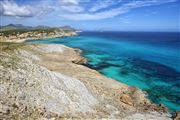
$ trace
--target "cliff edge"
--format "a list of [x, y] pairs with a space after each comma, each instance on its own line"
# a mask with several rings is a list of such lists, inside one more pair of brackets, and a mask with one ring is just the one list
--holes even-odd
[[142, 91], [136, 88], [131, 87], [106, 77], [97, 72], [82, 65], [80, 65], [86, 63], [86, 59], [80, 55], [80, 50], [67, 47], [63, 45], [59, 45], [51, 44], [47, 45], [41, 44], [33, 44], [29, 45], [21, 43], [0, 43], [0, 97], [0, 119], [38, 119], [42, 120], [51, 119], [51, 120], [58, 119], [114, 119], [131, 120], [135, 119], [148, 120], [171, 120], [171, 115], [168, 113], [166, 108], [162, 106], [157, 106], [149, 102]]

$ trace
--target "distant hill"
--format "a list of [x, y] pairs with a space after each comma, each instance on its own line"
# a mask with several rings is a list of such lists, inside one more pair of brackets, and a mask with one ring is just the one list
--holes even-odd
[[61, 27], [58, 28], [65, 30], [72, 30], [76, 31], [77, 30], [68, 25], [65, 26]]
[[21, 24], [9, 24], [5, 26], [0, 26], [0, 29], [3, 30], [8, 30], [21, 29], [29, 29], [33, 28], [28, 26], [24, 26]]
[[51, 27], [43, 25], [41, 25], [33, 27], [29, 26], [25, 26], [21, 24], [7, 24], [9, 25], [1, 26], [0, 25], [0, 29], [1, 31], [8, 30], [14, 30], [18, 29], [16, 30], [23, 29], [29, 29], [27, 30], [36, 29], [51, 29], [49, 28], [61, 29], [65, 30], [76, 31], [76, 29], [72, 28], [72, 27], [67, 25], [62, 27]]

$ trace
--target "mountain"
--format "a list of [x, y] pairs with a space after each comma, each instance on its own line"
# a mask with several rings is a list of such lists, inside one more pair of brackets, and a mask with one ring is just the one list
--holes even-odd
[[6, 30], [10, 30], [23, 29], [48, 29], [53, 28], [66, 30], [75, 31], [77, 30], [73, 28], [72, 27], [67, 25], [62, 27], [51, 27], [43, 25], [35, 26], [36, 27], [25, 26], [21, 24], [7, 24], [9, 25], [1, 26], [0, 27], [1, 32], [2, 31]]
[[21, 25], [23, 24], [7, 24], [9, 25], [1, 26], [0, 25], [0, 29], [3, 30], [11, 30], [14, 29], [12, 30], [17, 29], [31, 29], [32, 27]]
[[62, 27], [58, 27], [61, 29], [66, 30], [71, 30], [75, 31], [77, 30], [68, 25], [66, 25]]

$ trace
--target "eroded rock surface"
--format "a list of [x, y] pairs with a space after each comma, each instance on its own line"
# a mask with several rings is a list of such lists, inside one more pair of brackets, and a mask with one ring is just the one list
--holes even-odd
[[175, 114], [174, 112], [173, 120], [180, 120], [180, 112], [176, 112]]
[[136, 118], [139, 119], [155, 119], [159, 120], [163, 118], [165, 120], [171, 119], [169, 114], [161, 109], [163, 109], [150, 103], [145, 97], [144, 93], [137, 88], [133, 88], [113, 80], [102, 75], [96, 71], [79, 64], [86, 63], [86, 59], [80, 56], [79, 50], [70, 48], [62, 45], [35, 45], [13, 44], [1, 44], [0, 61], [0, 119], [53, 119], [51, 120], [64, 118], [69, 119], [125, 119], [123, 120]]

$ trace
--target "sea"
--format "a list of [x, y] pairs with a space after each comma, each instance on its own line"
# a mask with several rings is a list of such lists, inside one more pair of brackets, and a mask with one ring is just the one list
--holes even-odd
[[137, 87], [143, 90], [151, 101], [156, 104], [163, 104], [168, 107], [170, 111], [180, 111], [180, 32], [81, 32], [78, 36], [59, 38], [46, 39], [36, 40], [30, 40], [26, 42], [30, 43], [34, 43], [57, 44], [63, 44], [70, 47], [74, 48], [78, 48], [82, 50], [82, 55], [88, 59], [88, 63], [85, 65], [98, 71], [102, 74], [108, 77], [131, 86]]

